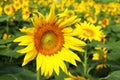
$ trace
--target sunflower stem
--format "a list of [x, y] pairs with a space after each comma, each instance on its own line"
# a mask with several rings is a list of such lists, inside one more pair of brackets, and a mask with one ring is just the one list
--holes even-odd
[[84, 57], [83, 68], [84, 66], [84, 74], [86, 77], [87, 73], [87, 60], [88, 60], [87, 56], [87, 52], [85, 52]]
[[41, 71], [40, 68], [37, 72], [37, 80], [41, 80]]

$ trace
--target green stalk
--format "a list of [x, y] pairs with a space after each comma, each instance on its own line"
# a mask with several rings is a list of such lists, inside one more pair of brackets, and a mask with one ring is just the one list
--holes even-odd
[[7, 20], [6, 31], [8, 35], [9, 31], [9, 24], [8, 26], [9, 21], [8, 23], [9, 20]]
[[37, 72], [37, 80], [41, 80], [41, 71], [40, 68]]
[[83, 64], [84, 70], [84, 74], [86, 77], [87, 73], [87, 62], [88, 58], [87, 57], [87, 53], [85, 51], [84, 56], [84, 60]]

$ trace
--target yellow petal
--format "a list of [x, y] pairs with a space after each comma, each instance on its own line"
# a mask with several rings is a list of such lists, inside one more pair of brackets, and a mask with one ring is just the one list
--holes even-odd
[[67, 28], [62, 29], [62, 32], [64, 32], [64, 34], [68, 34], [72, 32], [74, 30], [70, 27], [65, 27]]
[[68, 36], [64, 36], [65, 42], [71, 44], [71, 45], [80, 46], [86, 46], [86, 44], [83, 40], [82, 42], [81, 40], [74, 37]]
[[[61, 58], [64, 57], [64, 54], [61, 53], [64, 51], [62, 51], [58, 52], [58, 53], [54, 55], [54, 61], [59, 61], [58, 62], [59, 64], [57, 65], [61, 67], [60, 68], [64, 71], [65, 70], [67, 70], [66, 65], [64, 63], [64, 59]], [[55, 63], [56, 63], [57, 62], [55, 62]]]
[[58, 16], [61, 17], [65, 17], [68, 12], [68, 8], [66, 9], [65, 9], [63, 13], [59, 13]]
[[[65, 73], [67, 73], [67, 68], [65, 64], [62, 60], [59, 61], [60, 67]], [[58, 59], [57, 58], [57, 60], [58, 60]]]
[[77, 21], [75, 20], [77, 16], [73, 16], [69, 18], [70, 19], [65, 20], [61, 23], [60, 24], [58, 27], [61, 28], [66, 28], [64, 27], [69, 26], [75, 23]]
[[39, 12], [37, 12], [39, 16], [38, 16], [34, 14], [32, 15], [35, 17], [31, 18], [32, 24], [33, 22], [34, 27], [38, 28], [43, 26], [44, 23], [45, 25], [45, 17]]
[[79, 46], [75, 46], [70, 44], [65, 43], [67, 44], [64, 44], [64, 47], [68, 49], [70, 48], [81, 52], [85, 52], [86, 51]]
[[52, 75], [54, 65], [53, 67], [53, 64], [54, 60], [52, 56], [47, 56], [46, 54], [46, 60], [47, 58], [46, 63], [46, 69], [45, 74], [48, 78], [49, 77]]
[[41, 67], [41, 75], [45, 74], [47, 64], [46, 63], [46, 59], [47, 61], [46, 56], [43, 55], [42, 57], [44, 58], [42, 58], [43, 60]]
[[20, 31], [28, 34], [33, 36], [34, 34], [35, 28], [31, 28], [23, 27], [24, 28], [20, 29]]
[[30, 36], [26, 35], [24, 36], [22, 36], [17, 38], [12, 42], [20, 42], [24, 40], [25, 38], [25, 41], [28, 41], [28, 38], [30, 38]]
[[[21, 42], [17, 45], [27, 45], [31, 43], [32, 41], [33, 43], [33, 36], [32, 36], [24, 35], [26, 36], [22, 36], [15, 39], [14, 42]], [[29, 39], [29, 40], [28, 41], [28, 39]]]
[[81, 61], [79, 57], [74, 53], [68, 49], [64, 48], [62, 48], [61, 52], [59, 54], [63, 55], [58, 57], [62, 58], [61, 59], [74, 65], [77, 66], [75, 60], [80, 61]]
[[22, 66], [26, 65], [26, 64], [35, 58], [37, 54], [37, 51], [35, 50], [33, 50], [29, 52], [25, 55], [24, 60]]
[[[70, 63], [71, 63], [76, 66], [77, 66], [75, 60], [80, 61], [82, 61], [80, 59], [76, 54], [69, 50], [65, 48], [64, 51], [65, 53], [66, 51], [68, 56], [69, 54], [70, 59]], [[72, 57], [72, 58], [71, 59], [71, 57]]]
[[43, 55], [40, 53], [38, 53], [36, 60], [36, 70], [38, 71], [39, 70], [41, 66], [44, 61], [43, 60]]
[[55, 7], [54, 3], [51, 7], [50, 12], [47, 18], [47, 22], [51, 24], [55, 23], [56, 19], [54, 7], [55, 9]]
[[23, 49], [19, 50], [17, 50], [17, 52], [22, 53], [26, 53], [32, 51], [34, 48], [34, 44], [32, 43], [31, 42], [28, 46]]
[[53, 65], [54, 67], [54, 71], [55, 71], [58, 76], [59, 74], [59, 64], [60, 66], [59, 61], [60, 60], [54, 59], [56, 62], [55, 61]]

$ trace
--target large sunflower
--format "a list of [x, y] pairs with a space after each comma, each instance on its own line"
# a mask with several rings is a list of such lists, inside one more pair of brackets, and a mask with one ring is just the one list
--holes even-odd
[[84, 50], [79, 46], [85, 46], [86, 44], [86, 43], [74, 37], [72, 37], [76, 35], [72, 34], [73, 30], [70, 26], [70, 25], [74, 24], [80, 20], [75, 18], [77, 17], [75, 16], [73, 16], [67, 19], [62, 18], [62, 17], [58, 19], [57, 18], [55, 15], [54, 9], [54, 5], [53, 4], [50, 10], [50, 14], [49, 14], [46, 19], [42, 14], [38, 12], [39, 16], [35, 15], [33, 15], [32, 22], [34, 27], [30, 28], [25, 28], [20, 29], [20, 31], [26, 33], [26, 35], [19, 37], [14, 40], [14, 42], [20, 42], [19, 45], [23, 46], [27, 46], [23, 49], [17, 51], [20, 53], [26, 53], [22, 66], [24, 66], [25, 65], [36, 57], [36, 67], [37, 71], [40, 67], [41, 69], [41, 74], [48, 77], [51, 76], [53, 71], [55, 71], [58, 76], [59, 74], [59, 66], [66, 74], [67, 72], [67, 68], [64, 62], [65, 61], [70, 63], [76, 66], [76, 64], [75, 60], [80, 61], [80, 59], [75, 53], [68, 49], [71, 48], [75, 50], [81, 51], [83, 52]]
[[84, 23], [78, 24], [76, 26], [76, 30], [74, 30], [74, 33], [78, 34], [81, 39], [92, 41], [93, 40], [101, 41], [102, 36], [104, 35], [101, 29], [101, 26], [96, 26], [92, 24], [86, 22], [82, 22]]

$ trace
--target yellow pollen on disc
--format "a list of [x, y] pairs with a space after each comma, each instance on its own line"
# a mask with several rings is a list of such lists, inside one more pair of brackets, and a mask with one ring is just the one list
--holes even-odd
[[94, 32], [93, 31], [88, 29], [84, 29], [85, 32], [84, 33], [85, 36], [90, 37], [94, 36]]
[[63, 45], [64, 41], [63, 35], [60, 29], [59, 30], [56, 26], [52, 25], [54, 26], [49, 25], [48, 26], [39, 28], [35, 33], [34, 38], [36, 50], [40, 53], [44, 55], [49, 55], [50, 56], [55, 54], [59, 52], [57, 51], [60, 51]]
[[41, 40], [41, 44], [42, 48], [47, 49], [54, 48], [55, 45], [56, 47], [57, 36], [52, 32], [46, 32], [43, 36]]

